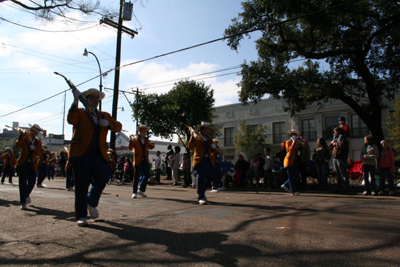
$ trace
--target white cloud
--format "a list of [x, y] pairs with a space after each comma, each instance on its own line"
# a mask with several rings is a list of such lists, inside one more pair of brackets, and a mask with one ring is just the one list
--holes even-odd
[[47, 66], [41, 63], [41, 61], [37, 59], [33, 58], [26, 58], [28, 59], [18, 60], [16, 63], [17, 66], [22, 69], [26, 68], [29, 69], [34, 69], [36, 73], [37, 72], [47, 73], [48, 71]]
[[[126, 67], [122, 71], [124, 76], [124, 80], [128, 80], [129, 84], [128, 87], [132, 88], [147, 89], [146, 92], [151, 93], [165, 93], [172, 89], [174, 83], [182, 79], [188, 78], [193, 80], [202, 81], [207, 85], [210, 85], [214, 92], [215, 102], [216, 106], [225, 105], [235, 103], [238, 101], [238, 96], [237, 92], [239, 89], [237, 85], [241, 78], [233, 74], [225, 77], [212, 77], [224, 73], [224, 72], [211, 73], [206, 75], [197, 76], [197, 75], [215, 71], [219, 69], [219, 65], [202, 62], [200, 63], [189, 63], [186, 67], [180, 68], [168, 63], [152, 63], [141, 63]], [[135, 61], [126, 61], [120, 65], [128, 64]]]
[[[103, 45], [115, 41], [116, 37], [115, 30], [109, 26], [99, 25], [99, 22], [89, 23], [79, 23], [81, 24], [71, 23], [66, 24], [59, 18], [52, 22], [46, 22], [44, 25], [37, 21], [33, 22], [31, 27], [39, 28], [48, 31], [67, 31], [93, 27], [84, 31], [66, 32], [47, 32], [37, 31], [33, 34], [29, 31], [22, 33], [18, 36], [19, 43], [24, 43], [24, 47], [29, 46], [33, 49], [40, 49], [49, 53], [63, 51], [64, 54], [71, 55], [82, 52], [83, 48], [82, 43], [85, 43], [88, 49], [96, 45], [101, 44]], [[86, 20], [76, 12], [67, 14], [68, 17], [73, 17], [79, 20]]]

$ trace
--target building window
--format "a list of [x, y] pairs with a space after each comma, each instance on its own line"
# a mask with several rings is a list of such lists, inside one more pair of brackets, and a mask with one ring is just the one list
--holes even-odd
[[316, 120], [312, 119], [301, 120], [301, 135], [310, 141], [314, 141], [317, 139], [316, 134], [315, 125], [315, 121]]
[[338, 127], [339, 125], [338, 116], [334, 116], [336, 117], [325, 117], [325, 127], [323, 132], [323, 136], [324, 138], [327, 142], [328, 143], [331, 139], [332, 141], [334, 128]]
[[368, 128], [360, 118], [358, 115], [351, 115], [350, 136], [350, 137], [355, 138], [362, 138], [365, 136], [370, 134], [370, 132]]
[[285, 129], [285, 123], [283, 122], [276, 122], [278, 123], [273, 123], [273, 143], [280, 143], [286, 141], [287, 137], [287, 135]]
[[228, 128], [225, 128], [224, 131], [224, 146], [233, 146], [234, 144], [233, 140], [234, 138], [234, 128], [232, 127]]

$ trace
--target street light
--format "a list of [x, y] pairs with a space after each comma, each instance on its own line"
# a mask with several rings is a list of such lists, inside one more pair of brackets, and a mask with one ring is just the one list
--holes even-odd
[[[94, 56], [98, 64], [100, 75], [100, 83], [99, 88], [101, 92], [102, 90], [102, 76], [101, 67], [99, 61], [97, 57], [94, 53], [87, 51], [87, 50], [85, 47], [83, 55], [84, 57], [88, 57], [88, 54], [90, 54]], [[101, 112], [101, 100], [99, 103], [99, 109]]]

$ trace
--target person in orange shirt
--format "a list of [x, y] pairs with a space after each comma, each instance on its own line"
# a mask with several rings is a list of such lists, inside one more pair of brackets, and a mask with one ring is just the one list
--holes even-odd
[[[144, 193], [146, 189], [147, 184], [150, 174], [149, 175], [150, 167], [148, 155], [148, 150], [151, 150], [155, 147], [154, 142], [149, 141], [147, 137], [144, 136], [149, 129], [149, 127], [142, 125], [138, 127], [139, 134], [131, 137], [130, 142], [128, 148], [133, 151], [134, 156], [133, 161], [133, 165], [135, 169], [134, 179], [133, 184], [133, 191], [132, 198], [136, 198], [138, 194], [143, 197], [147, 197], [148, 196]], [[139, 191], [137, 190], [140, 185]]]
[[22, 150], [16, 164], [19, 176], [19, 188], [21, 208], [23, 210], [27, 209], [27, 204], [31, 203], [30, 194], [32, 191], [36, 182], [37, 167], [41, 163], [43, 159], [43, 155], [42, 144], [40, 140], [36, 136], [38, 133], [44, 131], [38, 124], [30, 125], [31, 127], [28, 133], [20, 132], [19, 137], [16, 142], [16, 148]]
[[[295, 162], [295, 158], [300, 152], [298, 149], [299, 146], [298, 137], [300, 134], [299, 132], [292, 129], [286, 133], [290, 135], [290, 140], [286, 141], [285, 145], [286, 151], [286, 155], [284, 161], [284, 168], [287, 173], [288, 179], [285, 183], [281, 185], [281, 188], [289, 192], [294, 196], [298, 196], [301, 192], [297, 191], [296, 182], [299, 176], [298, 169]], [[289, 184], [289, 190], [286, 186], [286, 184]]]
[[[99, 214], [96, 207], [98, 206], [99, 200], [108, 180], [108, 162], [109, 158], [107, 154], [108, 144], [106, 140], [108, 131], [118, 132], [122, 130], [122, 124], [116, 120], [108, 113], [97, 110], [98, 102], [105, 97], [104, 93], [96, 89], [90, 89], [82, 93], [85, 98], [90, 102], [93, 108], [92, 112], [87, 109], [78, 108], [79, 98], [81, 94], [78, 90], [74, 90], [74, 102], [69, 110], [67, 120], [69, 124], [73, 125], [73, 134], [68, 155], [68, 159], [72, 166], [74, 175], [75, 189], [75, 215], [77, 220], [78, 226], [87, 226], [87, 211], [88, 209], [92, 219], [98, 218]], [[90, 185], [92, 186], [88, 195], [88, 190]]]
[[4, 166], [3, 175], [1, 180], [1, 184], [3, 184], [5, 180], [5, 177], [8, 176], [9, 183], [12, 184], [12, 179], [16, 162], [15, 156], [12, 151], [11, 147], [7, 147], [5, 148], [6, 152], [0, 158], [0, 160], [4, 160], [3, 168]]

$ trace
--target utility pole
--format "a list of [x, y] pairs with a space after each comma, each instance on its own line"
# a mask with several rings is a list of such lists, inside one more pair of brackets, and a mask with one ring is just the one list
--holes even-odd
[[[130, 18], [126, 18], [126, 15], [123, 14], [124, 0], [120, 0], [120, 7], [118, 20], [118, 24], [107, 18], [100, 19], [100, 24], [104, 23], [112, 27], [117, 27], [117, 33], [116, 56], [115, 74], [114, 85], [113, 103], [112, 110], [112, 118], [117, 119], [118, 98], [119, 92], [120, 65], [121, 51], [122, 32], [129, 33], [133, 39], [135, 35], [139, 33], [126, 27], [122, 25], [125, 17], [126, 20], [130, 20]], [[110, 143], [110, 148], [115, 149], [116, 134], [113, 132], [111, 132]], [[127, 7], [132, 11], [132, 3], [128, 3]]]
[[[112, 117], [117, 120], [117, 109], [118, 101], [119, 89], [120, 67], [121, 48], [122, 32], [122, 22], [123, 24], [122, 16], [124, 1], [125, 0], [120, 0], [120, 8], [118, 22], [117, 40], [116, 51], [116, 62], [115, 69], [114, 90], [113, 98]], [[111, 131], [110, 146], [111, 148], [115, 150], [116, 133], [112, 132]]]
[[[139, 88], [136, 89], [136, 94], [135, 99], [136, 97], [135, 101], [136, 99], [136, 110], [138, 111], [138, 102]], [[136, 134], [138, 134], [138, 112], [135, 112], [137, 113], [136, 115], [136, 119], [135, 117], [136, 121]]]

